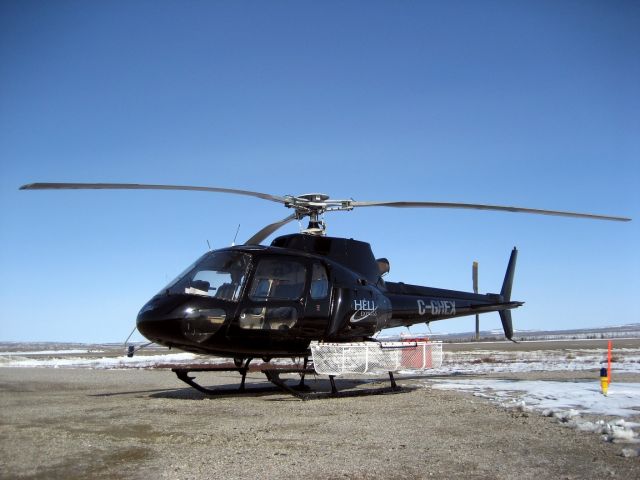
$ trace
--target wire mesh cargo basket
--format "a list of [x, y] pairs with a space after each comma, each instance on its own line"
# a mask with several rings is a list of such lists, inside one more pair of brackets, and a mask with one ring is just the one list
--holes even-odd
[[441, 367], [443, 358], [441, 342], [365, 342], [343, 343], [328, 343], [312, 342], [310, 346], [315, 370], [318, 374], [337, 375], [350, 373], [357, 374], [388, 372], [393, 372], [401, 370], [409, 370], [418, 371]]

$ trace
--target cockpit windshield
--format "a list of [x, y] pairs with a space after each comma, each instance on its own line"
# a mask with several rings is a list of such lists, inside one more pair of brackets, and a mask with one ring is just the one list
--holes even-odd
[[206, 254], [165, 288], [164, 292], [175, 294], [179, 293], [212, 297], [233, 302], [237, 302], [246, 279], [251, 258], [249, 254], [227, 251], [225, 252], [211, 252]]

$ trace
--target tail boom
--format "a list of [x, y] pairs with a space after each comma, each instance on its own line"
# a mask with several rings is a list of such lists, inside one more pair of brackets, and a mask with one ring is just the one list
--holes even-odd
[[512, 340], [513, 334], [512, 320], [510, 310], [522, 306], [524, 302], [511, 301], [511, 293], [518, 250], [514, 248], [511, 254], [500, 294], [480, 294], [397, 283], [387, 282], [385, 294], [392, 303], [392, 315], [385, 328], [404, 326], [410, 326], [416, 324], [483, 313], [494, 312], [499, 312], [506, 339]]

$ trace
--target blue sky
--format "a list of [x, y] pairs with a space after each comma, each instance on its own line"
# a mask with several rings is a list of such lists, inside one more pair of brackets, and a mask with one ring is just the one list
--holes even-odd
[[[527, 302], [513, 314], [516, 329], [604, 326], [640, 321], [635, 304], [639, 296], [640, 156], [640, 5], [636, 2], [562, 1], [407, 2], [193, 1], [36, 2], [2, 1], [0, 10], [0, 340], [120, 341], [129, 334], [140, 306], [208, 247], [229, 246], [240, 223], [239, 241], [289, 213], [276, 204], [250, 198], [189, 192], [106, 191], [18, 192], [19, 185], [37, 181], [162, 183], [230, 187], [284, 195], [319, 191], [356, 200], [422, 200], [488, 203], [633, 216], [628, 224], [502, 213], [373, 208], [327, 216], [330, 234], [370, 241], [375, 254], [391, 259], [390, 280], [464, 290], [471, 289], [471, 262], [480, 261], [480, 291], [498, 292], [512, 246], [520, 250], [512, 298]], [[431, 325], [435, 331], [470, 331], [473, 317]], [[481, 316], [482, 328], [499, 328], [498, 314]], [[281, 233], [296, 232], [295, 222]]]

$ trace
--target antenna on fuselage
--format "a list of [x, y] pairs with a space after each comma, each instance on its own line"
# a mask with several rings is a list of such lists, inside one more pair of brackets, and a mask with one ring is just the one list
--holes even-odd
[[232, 246], [235, 246], [235, 243], [239, 232], [240, 226], [240, 224], [239, 223], [234, 237], [234, 238], [232, 242]]

